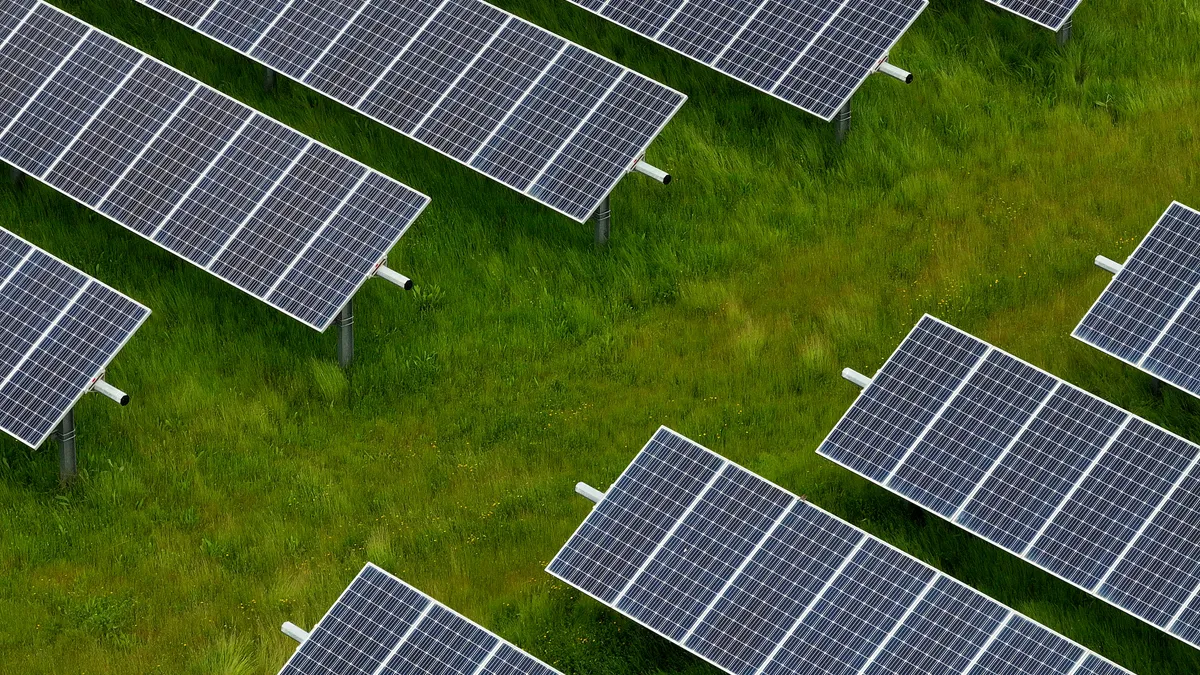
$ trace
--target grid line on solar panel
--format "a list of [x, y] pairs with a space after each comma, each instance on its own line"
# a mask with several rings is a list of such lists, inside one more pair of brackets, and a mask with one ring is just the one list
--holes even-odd
[[936, 421], [941, 418], [966, 387], [971, 380], [980, 370], [993, 350], [989, 349], [984, 351], [970, 368], [965, 375], [934, 414], [932, 419], [917, 436], [905, 453], [901, 455], [884, 480], [885, 484], [893, 481], [901, 468], [912, 455], [916, 448], [920, 446], [933, 428]]
[[[314, 675], [336, 672], [340, 675], [395, 675], [418, 672], [494, 673], [498, 675], [553, 675], [557, 672], [480, 625], [399, 578], [367, 562], [280, 670], [281, 675]], [[359, 655], [354, 659], [346, 658], [347, 653]], [[403, 612], [394, 611], [397, 604]], [[364, 587], [372, 592], [363, 594]]]
[[1052, 512], [1045, 520], [1040, 528], [1030, 539], [1020, 554], [1023, 557], [1027, 557], [1030, 551], [1043, 536], [1065, 507], [1069, 504], [1081, 487], [1091, 476], [1093, 472], [1100, 464], [1102, 458], [1109, 452], [1113, 445], [1124, 432], [1133, 418], [1127, 415], [1115, 432], [1111, 435], [1105, 445], [1093, 458]]
[[719, 479], [729, 464], [725, 463], [710, 477], [708, 481], [683, 512], [681, 516], [676, 519], [672, 527], [653, 550], [642, 564], [634, 573], [614, 599], [612, 604], [616, 605], [620, 603], [654, 559], [659, 554], [686, 519], [695, 509], [705, 495]]
[[0, 327], [0, 427], [31, 447], [39, 448], [150, 314], [150, 310], [0, 227], [0, 263], [5, 265], [0, 283], [4, 320]]
[[100, 104], [87, 120], [83, 123], [75, 134], [61, 150], [54, 159], [38, 177], [44, 180], [72, 150], [76, 144], [90, 128], [93, 123], [124, 88], [126, 84], [139, 69], [146, 56], [139, 54], [138, 59], [124, 76]]
[[[1150, 367], [1153, 349], [1151, 345], [1158, 346], [1195, 297], [1196, 289], [1200, 287], [1200, 245], [1196, 236], [1200, 231], [1200, 213], [1178, 202], [1173, 202], [1143, 238], [1117, 274], [1112, 278], [1073, 331], [1072, 336], [1125, 362], [1200, 397], [1200, 387], [1188, 377]], [[1194, 335], [1189, 344], [1200, 344]]]
[[[793, 672], [804, 662], [816, 668], [802, 672], [881, 675], [885, 672], [906, 673], [919, 668], [921, 663], [966, 664], [998, 641], [1007, 619], [1018, 614], [881, 541], [874, 538], [712, 452], [663, 427], [630, 464], [547, 567], [549, 573], [723, 669], [739, 675], [777, 675]], [[635, 467], [654, 467], [664, 475], [647, 474], [641, 479], [669, 484], [689, 475], [645, 459], [664, 443], [681, 447], [679, 452], [695, 453], [747, 474], [769, 490], [792, 498], [793, 513], [809, 513], [857, 533], [858, 541], [840, 550], [819, 577], [816, 569], [791, 568], [791, 576], [811, 576], [819, 585], [788, 616], [784, 631], [768, 606], [746, 604], [745, 598], [732, 603], [751, 612], [749, 623], [739, 626], [727, 600], [735, 587], [744, 597], [746, 571], [761, 563], [740, 566], [732, 584], [726, 584], [696, 621], [722, 626], [720, 634], [743, 647], [721, 647], [696, 637], [711, 639], [712, 631], [690, 631], [688, 640], [674, 640], [666, 630], [640, 613], [601, 596], [592, 585], [577, 583], [578, 576], [564, 573], [559, 561], [573, 555], [580, 536], [593, 526], [602, 528], [599, 536], [608, 540], [621, 539], [623, 529], [631, 525], [605, 516], [609, 501], [626, 501], [631, 484], [625, 479]], [[1075, 653], [1068, 666], [1089, 651], [1021, 617], [1023, 636], [1008, 636], [1001, 653], [987, 655], [992, 662], [1012, 658], [1013, 639], [1053, 642]], [[970, 608], [979, 617], [992, 617], [974, 628], [948, 630], [942, 616], [959, 616], [954, 607]], [[658, 528], [658, 549], [678, 532], [677, 524], [688, 517], [677, 510], [672, 528]], [[919, 638], [937, 649], [921, 649], [922, 643], [902, 643], [897, 636], [918, 632], [921, 625], [930, 629]], [[772, 643], [765, 651], [747, 642], [759, 630], [772, 631]], [[1047, 665], [1036, 652], [1026, 653], [1017, 646], [1022, 662]], [[746, 508], [740, 497], [730, 502], [731, 513]], [[917, 611], [911, 610], [934, 591], [939, 595]], [[884, 661], [864, 660], [864, 653], [886, 654]], [[760, 545], [747, 555], [755, 559], [768, 550]], [[773, 540], [779, 525], [775, 524], [761, 536]], [[958, 672], [1000, 674], [997, 670], [952, 670]], [[739, 516], [712, 516], [714, 525]], [[882, 614], [864, 618], [855, 607]], [[764, 580], [771, 590], [788, 585]], [[689, 602], [685, 597], [674, 597], [667, 604]], [[833, 532], [822, 529], [819, 539], [829, 539]], [[865, 593], [876, 600], [852, 600]], [[659, 484], [652, 493], [660, 493], [668, 486]], [[787, 549], [793, 555], [802, 555], [797, 549]], [[833, 635], [845, 632], [844, 640]]]
[[792, 497], [791, 501], [781, 511], [779, 515], [755, 546], [744, 558], [742, 562], [718, 591], [714, 597], [715, 598], [696, 618], [693, 624], [679, 640], [680, 643], [686, 644], [698, 628], [702, 626], [709, 615], [718, 604], [719, 599], [724, 597], [736, 580], [744, 573], [746, 568], [755, 558], [763, 548], [771, 539], [780, 526], [790, 514], [799, 498]]
[[70, 61], [72, 57], [84, 43], [92, 30], [88, 29], [47, 76], [33, 93], [0, 131], [0, 137], [4, 136], [16, 125], [18, 121], [34, 103], [46, 88]]
[[0, 7], [0, 30], [2, 34], [0, 38], [0, 50], [4, 47], [12, 35], [33, 13], [36, 8], [36, 3], [32, 0], [17, 0]]
[[[673, 10], [670, 20], [663, 21], [660, 26], [648, 32], [647, 27], [658, 26], [659, 20], [647, 20], [647, 13], [660, 19], [664, 16], [648, 8], [653, 0], [631, 0], [625, 4], [641, 5], [634, 8], [615, 10], [610, 2], [597, 4], [589, 0], [569, 0], [575, 4], [597, 15], [640, 34], [667, 48], [713, 68], [746, 85], [782, 100], [826, 121], [832, 120], [928, 5], [928, 0], [920, 0], [904, 14], [881, 10], [897, 17], [895, 35], [885, 35], [868, 27], [853, 26], [843, 34], [856, 37], [860, 28], [880, 38], [869, 52], [859, 51], [860, 55], [868, 57], [864, 65], [851, 70], [831, 64], [823, 71], [829, 81], [831, 70], [840, 76], [839, 91], [828, 100], [823, 100], [810, 88], [785, 93], [779, 90], [803, 58], [826, 32], [838, 16], [853, 0], [839, 0], [836, 9], [821, 20], [821, 27], [810, 26], [803, 47], [797, 51], [794, 44], [785, 44], [795, 39], [799, 31], [776, 28], [769, 23], [772, 16], [788, 23], [810, 9], [784, 0], [762, 0], [717, 52], [691, 42], [670, 39], [669, 29], [679, 26], [683, 13], [693, 5], [686, 0]], [[757, 66], [729, 61], [730, 52], [746, 48], [753, 40], [759, 44], [750, 48], [757, 56], [750, 57]], [[840, 46], [826, 51], [831, 58], [846, 58], [845, 50]], [[859, 15], [870, 22], [871, 15], [860, 10]], [[766, 41], [774, 44], [764, 54], [763, 45]], [[761, 33], [752, 32], [751, 26], [761, 29]], [[710, 25], [704, 27], [710, 32], [717, 31]], [[705, 58], [708, 53], [715, 53], [711, 59]], [[768, 20], [761, 21], [765, 11]], [[822, 90], [829, 97], [830, 89]]]
[[1025, 421], [989, 469], [975, 485], [952, 515], [950, 515], [950, 520], [958, 520], [968, 505], [972, 502], [983, 487], [991, 478], [1004, 460], [1038, 418], [1045, 407], [1053, 398], [1063, 383], [1058, 381], [1046, 398], [1042, 400], [1034, 411]]
[[542, 70], [533, 78], [528, 86], [521, 95], [513, 104], [510, 110], [501, 118], [496, 126], [485, 138], [466, 163], [473, 166], [475, 162], [496, 136], [506, 125], [512, 117], [522, 106], [538, 85], [559, 62], [567, 50], [572, 44], [564, 40], [563, 44], [555, 55], [550, 59]]
[[1070, 18], [1082, 0], [1070, 0], [1066, 2], [1059, 2], [1055, 0], [1042, 0], [1038, 2], [1030, 2], [1026, 0], [987, 0], [987, 2], [1035, 23], [1045, 28], [1055, 31], [1059, 31]]
[[343, 197], [336, 207], [332, 210], [321, 226], [314, 231], [303, 247], [295, 256], [292, 263], [288, 265], [273, 284], [263, 293], [263, 297], [270, 297], [296, 267], [319, 238], [334, 220], [367, 179], [371, 176], [371, 172], [366, 171]]
[[[1024, 558], [1061, 579], [1197, 646], [1184, 636], [1190, 631], [1186, 626], [1173, 630], [1162, 626], [1161, 611], [1151, 611], [1146, 604], [1105, 584], [1139, 545], [1147, 542], [1147, 532], [1193, 470], [1200, 466], [1200, 448], [1177, 436], [1150, 424], [1086, 392], [1073, 387], [1035, 367], [1020, 361], [1027, 372], [1063, 383], [1045, 396], [1047, 402], [1070, 394], [1108, 418], [1106, 431], [1094, 422], [1085, 428], [1098, 436], [1092, 442], [1094, 455], [1084, 455], [1070, 468], [1069, 481], [1054, 477], [1061, 487], [1051, 490], [1049, 481], [1031, 473], [1055, 476], [1048, 468], [1061, 464], [1066, 451], [1038, 451], [1020, 459], [1025, 462], [1037, 460], [1017, 473], [1028, 480], [1005, 479], [1007, 510], [996, 511], [985, 521], [967, 516], [979, 502], [965, 503], [960, 517], [952, 518], [928, 503], [923, 493], [902, 490], [855, 467], [853, 458], [860, 450], [841, 441], [836, 447], [825, 441], [817, 453], [905, 497], [1015, 555]], [[1115, 527], [1120, 524], [1094, 508], [1092, 517], [1082, 517], [1073, 505], [1096, 492], [1089, 485], [1092, 476], [1108, 470], [1106, 460], [1131, 447], [1142, 457], [1124, 463], [1139, 467], [1155, 460], [1145, 453], [1165, 449], [1164, 443], [1186, 447], [1187, 468], [1171, 474], [1171, 488], [1150, 494], [1154, 506], [1138, 514], [1124, 506], [1143, 503], [1142, 497], [1133, 492], [1116, 496], [1134, 522], [1128, 527], [1128, 537]], [[1032, 444], [1031, 437], [1041, 436], [1044, 443], [1080, 442], [1085, 435], [1068, 427], [1079, 422], [1080, 414], [1054, 413], [1067, 422], [1048, 422], [1053, 406], [1044, 405], [1018, 437], [1012, 453], [995, 458], [993, 480], [1002, 469], [1001, 463], [1016, 456], [1016, 449]], [[1087, 576], [1072, 549], [1053, 545], [1063, 536], [1062, 519], [1093, 529], [1082, 545], [1091, 546], [1093, 554], [1104, 553], [1111, 544], [1120, 552], [1105, 554], [1105, 563], [1097, 576]], [[989, 348], [994, 348], [926, 314], [893, 355], [893, 359], [909, 350], [907, 342], [933, 334], [936, 327], [943, 327]], [[864, 390], [829, 438], [857, 414], [855, 410], [882, 381], [876, 379]], [[1187, 590], [1200, 584], [1200, 563], [1192, 570], [1172, 567], [1184, 576]], [[1032, 515], [1033, 521], [1022, 529], [1036, 525], [1034, 538], [1013, 537], [1013, 528]], [[1146, 491], [1147, 480], [1130, 481], [1130, 490]], [[1130, 577], [1125, 580], [1125, 586], [1150, 588]], [[1144, 441], [1132, 447], [1126, 439], [1134, 433]], [[987, 487], [981, 480], [975, 487], [980, 495]], [[936, 416], [927, 423], [927, 429], [938, 423]], [[1038, 425], [1046, 426], [1051, 432], [1037, 432]], [[1149, 613], [1157, 613], [1159, 620], [1148, 619]], [[892, 365], [891, 360], [880, 370], [881, 374]], [[860, 451], [870, 453], [871, 447], [864, 445]], [[934, 348], [932, 359], [940, 358]], [[1179, 609], [1172, 603], [1170, 613]]]
[[[98, 110], [76, 108], [69, 127], [44, 137], [60, 148], [48, 167], [39, 160], [19, 158], [12, 164], [209, 272], [215, 260], [204, 257], [218, 247], [236, 243], [224, 237], [235, 227], [242, 233], [252, 214], [243, 213], [247, 188], [259, 206], [275, 191], [258, 194], [263, 168], [244, 165], [231, 172], [225, 161], [245, 153], [244, 140], [262, 145], [249, 135], [252, 127], [266, 126], [267, 135], [304, 137], [40, 0], [33, 11], [39, 13], [39, 26], [30, 30], [58, 36], [59, 51], [45, 54], [38, 71], [22, 66], [27, 83], [9, 112], [30, 107], [67, 75], [74, 78], [116, 58], [108, 67], [113, 91], [100, 90]], [[326, 283], [317, 276], [337, 277], [337, 290], [353, 294], [370, 277], [384, 256], [428, 203], [428, 199], [378, 174], [372, 174], [410, 193], [414, 200], [402, 199], [402, 207], [384, 227], [374, 221], [367, 229], [371, 237], [386, 236], [388, 244], [357, 242], [354, 249], [377, 256], [368, 261], [344, 255], [345, 240], [324, 242], [319, 257], [270, 261], [269, 256], [314, 252], [298, 234], [302, 226], [277, 227], [282, 214], [254, 223], [256, 240], [238, 243], [254, 269], [228, 281], [314, 329], [325, 330], [345, 301], [328, 284], [323, 290], [311, 285], [302, 292], [315, 305], [307, 306], [291, 297], [263, 296], [279, 280], [271, 274], [290, 270], [288, 265], [313, 265], [318, 259], [347, 269], [306, 274], [306, 284]], [[308, 138], [303, 143], [333, 158], [333, 163], [358, 167], [349, 181], [357, 181], [366, 167]], [[291, 236], [287, 241], [265, 242], [263, 235]], [[218, 195], [209, 184], [210, 175], [229, 182], [217, 185]], [[286, 173], [270, 177], [273, 183], [300, 178], [290, 176]], [[354, 210], [357, 218], [373, 217], [361, 205]], [[306, 179], [317, 182], [333, 178], [319, 172]], [[341, 208], [319, 219], [343, 218]], [[129, 71], [111, 69], [124, 58]], [[25, 38], [21, 49], [28, 53], [34, 43]], [[22, 116], [3, 121], [15, 126]], [[390, 187], [385, 202], [394, 202]], [[346, 221], [346, 228], [362, 224]], [[34, 72], [41, 81], [28, 79]]]
[[148, 238], [156, 241], [159, 234], [172, 220], [181, 207], [188, 202], [195, 190], [202, 184], [216, 165], [226, 158], [226, 154], [236, 141], [250, 124], [258, 117], [256, 113], [248, 115], [220, 149], [200, 172], [199, 176], [177, 200]]
[[973, 675], [974, 670], [979, 662], [1008, 626], [1011, 621], [1017, 616], [1013, 611], [1006, 608], [1006, 613], [1004, 617], [993, 630], [982, 645], [980, 649], [961, 671], [962, 675]]
[[[465, 75], [498, 33], [500, 26], [488, 26], [486, 39], [464, 33], [460, 26], [474, 26], [463, 17], [471, 14], [509, 26], [519, 25], [537, 33], [559, 39], [517, 16], [477, 0], [443, 0], [435, 6], [423, 0], [376, 0], [362, 4], [331, 38], [319, 49], [305, 38], [278, 42], [269, 54], [243, 45], [245, 30], [230, 32], [228, 25], [202, 19], [195, 22], [186, 8], [159, 0], [138, 0], [157, 11], [193, 27], [266, 66], [290, 70], [284, 48], [319, 51], [319, 56], [298, 75], [299, 81], [397, 131], [576, 220], [585, 221], [605, 196], [633, 166], [687, 98], [657, 82], [647, 81], [650, 93], [642, 92], [622, 103], [628, 108], [617, 112], [639, 116], [650, 127], [648, 135], [630, 128], [636, 138], [621, 138], [619, 125], [594, 141], [604, 146], [603, 169], [590, 168], [603, 177], [569, 174], [539, 192], [515, 186], [503, 175], [496, 175], [474, 161], [486, 146], [463, 149], [439, 137], [432, 143], [417, 123], [447, 110], [436, 103], [455, 90], [455, 83]], [[392, 15], [387, 22], [371, 15], [380, 5], [394, 4], [409, 16]], [[415, 52], [420, 39], [440, 39], [446, 45]], [[408, 58], [421, 59], [420, 78], [408, 77], [399, 71], [414, 69]], [[501, 117], [511, 117], [525, 99], [518, 97]], [[520, 85], [527, 94], [551, 71], [547, 67], [530, 86]], [[490, 139], [504, 123], [488, 119], [497, 126], [480, 130]], [[405, 97], [392, 90], [404, 82], [392, 82], [397, 77], [406, 78]], [[604, 57], [576, 47], [624, 72], [630, 72]], [[452, 113], [461, 124], [471, 124], [471, 115]], [[457, 71], [449, 81], [443, 79], [447, 67]], [[541, 174], [555, 167], [548, 164], [536, 167]], [[558, 150], [566, 150], [571, 139], [566, 139]], [[342, 41], [356, 43], [352, 48], [341, 46]], [[342, 64], [336, 68], [329, 65], [334, 60]], [[336, 13], [337, 8], [318, 8]], [[422, 89], [414, 96], [413, 87]], [[275, 19], [288, 13], [286, 8]], [[431, 78], [435, 71], [443, 75]], [[309, 19], [319, 21], [314, 13]]]
[[583, 128], [624, 79], [629, 71], [625, 71], [615, 78], [605, 91], [595, 102], [590, 111], [583, 116], [555, 152], [529, 183], [527, 188], [523, 192], [528, 195], [538, 184], [541, 179], [549, 170]]

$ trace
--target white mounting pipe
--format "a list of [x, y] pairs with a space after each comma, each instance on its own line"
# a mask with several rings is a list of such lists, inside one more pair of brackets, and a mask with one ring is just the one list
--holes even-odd
[[843, 378], [864, 389], [872, 383], [872, 379], [850, 368], [844, 368], [841, 374]]
[[309, 638], [309, 633], [305, 631], [289, 621], [290, 622], [284, 622], [281, 627], [281, 632], [299, 643], [303, 644]]
[[641, 159], [633, 166], [633, 171], [648, 176], [653, 179], [664, 184], [669, 184], [672, 179], [670, 174], [657, 168]]
[[582, 496], [587, 498], [597, 504], [604, 499], [605, 493], [598, 490], [583, 482], [578, 482], [575, 487], [575, 491]]
[[396, 285], [406, 290], [411, 290], [414, 282], [409, 278], [389, 268], [384, 265], [380, 265], [376, 270], [375, 275]]
[[106, 382], [102, 379], [98, 379], [92, 384], [91, 391], [104, 395], [122, 406], [127, 406], [130, 400], [129, 395]]
[[1123, 265], [1112, 260], [1102, 255], [1097, 255], [1094, 261], [1096, 265], [1114, 275], [1120, 273], [1123, 269]]
[[877, 68], [878, 72], [891, 76], [910, 85], [913, 80], [913, 74], [902, 69], [885, 60]]

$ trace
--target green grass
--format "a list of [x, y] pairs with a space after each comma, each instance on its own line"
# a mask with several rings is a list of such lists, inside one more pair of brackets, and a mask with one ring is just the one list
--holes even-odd
[[872, 77], [855, 99], [855, 128], [845, 147], [835, 145], [830, 126], [559, 0], [509, 0], [503, 6], [689, 94], [690, 101], [651, 149], [649, 159], [677, 176], [669, 189], [633, 175], [614, 194], [614, 239], [605, 251], [591, 245], [592, 232], [292, 82], [264, 95], [259, 68], [240, 56], [127, 0], [62, 0], [59, 6], [433, 197], [433, 204], [393, 252], [392, 265], [418, 280], [415, 294], [374, 281], [359, 295], [357, 361], [346, 375], [336, 369], [334, 335], [319, 335], [42, 186], [0, 187], [0, 223], [152, 307], [155, 313], [112, 365], [109, 379], [135, 397], [125, 410], [92, 395], [78, 406], [82, 479], [66, 492], [57, 489], [54, 443], [36, 452], [0, 438], [0, 671], [18, 673], [274, 674], [295, 645], [277, 631], [284, 619], [311, 627], [364, 562], [373, 560], [570, 674], [711, 673], [703, 663], [552, 579], [541, 570], [589, 509], [571, 490], [578, 479], [606, 488], [659, 424], [669, 425], [1143, 675], [1179, 675], [1200, 672], [1199, 652], [817, 457], [814, 450], [857, 393], [837, 375], [843, 365], [873, 373], [921, 314], [928, 311], [1174, 431], [1200, 440], [1200, 404], [1067, 336], [1108, 279], [1090, 263], [1097, 252], [1122, 260], [1172, 199], [1200, 204], [1199, 4], [1194, 0], [1149, 3], [1084, 0], [1069, 48], [1057, 50], [1052, 34], [976, 0], [943, 0], [928, 9], [896, 51], [894, 62], [917, 73], [914, 85]]

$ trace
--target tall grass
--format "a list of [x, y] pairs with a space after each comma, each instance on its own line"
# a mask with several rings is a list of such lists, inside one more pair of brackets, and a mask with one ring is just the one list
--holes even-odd
[[631, 176], [614, 195], [614, 239], [599, 251], [582, 227], [292, 82], [264, 95], [255, 64], [127, 0], [60, 0], [61, 7], [435, 198], [433, 204], [393, 253], [392, 264], [418, 281], [414, 294], [372, 281], [359, 296], [357, 361], [347, 374], [335, 368], [335, 336], [316, 334], [42, 186], [0, 187], [0, 223], [149, 305], [155, 314], [114, 363], [109, 378], [135, 397], [125, 410], [90, 396], [78, 408], [82, 479], [66, 493], [57, 490], [53, 443], [35, 453], [0, 438], [0, 670], [17, 673], [274, 673], [295, 645], [277, 631], [284, 619], [311, 627], [365, 560], [373, 560], [571, 674], [711, 673], [710, 667], [549, 578], [541, 570], [589, 509], [570, 489], [577, 479], [607, 487], [659, 424], [668, 424], [1143, 675], [1181, 675], [1200, 671], [1200, 653], [818, 458], [813, 451], [857, 392], [837, 376], [843, 365], [872, 373], [923, 312], [930, 312], [1179, 433], [1200, 439], [1197, 402], [1067, 337], [1107, 279], [1090, 261], [1099, 252], [1121, 260], [1172, 199], [1199, 204], [1200, 68], [1197, 63], [1200, 6], [1193, 0], [1151, 3], [1084, 0], [1070, 46], [1060, 51], [1049, 33], [977, 0], [942, 0], [929, 8], [894, 53], [894, 61], [917, 74], [913, 86], [871, 77], [855, 100], [854, 130], [846, 146], [835, 145], [829, 126], [558, 0], [508, 0], [503, 6], [687, 93], [691, 100], [652, 148], [649, 159], [678, 177], [668, 189]]

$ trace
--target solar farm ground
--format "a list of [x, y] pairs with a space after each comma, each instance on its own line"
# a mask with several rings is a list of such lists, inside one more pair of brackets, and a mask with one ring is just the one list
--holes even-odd
[[53, 442], [36, 452], [0, 438], [0, 672], [274, 674], [295, 646], [277, 628], [286, 619], [310, 628], [368, 559], [406, 579], [568, 674], [712, 673], [710, 667], [551, 578], [541, 570], [589, 510], [571, 490], [576, 479], [606, 488], [660, 423], [678, 430], [1142, 675], [1184, 675], [1200, 671], [1200, 652], [816, 456], [815, 449], [858, 392], [837, 375], [844, 365], [871, 374], [926, 311], [1171, 430], [1200, 441], [1200, 402], [1068, 336], [1109, 278], [1090, 262], [1096, 253], [1123, 260], [1172, 200], [1200, 205], [1199, 4], [1086, 0], [1077, 13], [1072, 43], [1059, 51], [1051, 33], [978, 0], [949, 0], [930, 7], [896, 49], [895, 62], [917, 74], [913, 85], [872, 77], [855, 100], [855, 127], [846, 146], [836, 146], [830, 126], [560, 0], [511, 0], [498, 4], [690, 95], [688, 103], [651, 149], [649, 159], [677, 177], [668, 188], [631, 175], [614, 196], [614, 237], [607, 250], [595, 250], [591, 231], [292, 82], [262, 94], [260, 69], [246, 59], [131, 1], [61, 1], [56, 5], [432, 197], [433, 203], [395, 250], [390, 264], [418, 281], [414, 293], [372, 281], [358, 299], [356, 363], [346, 375], [336, 367], [334, 334], [319, 335], [42, 185], [0, 186], [0, 224], [148, 305], [155, 313], [114, 362], [109, 378], [134, 396], [125, 410], [92, 396], [78, 407], [82, 479], [60, 492]]

